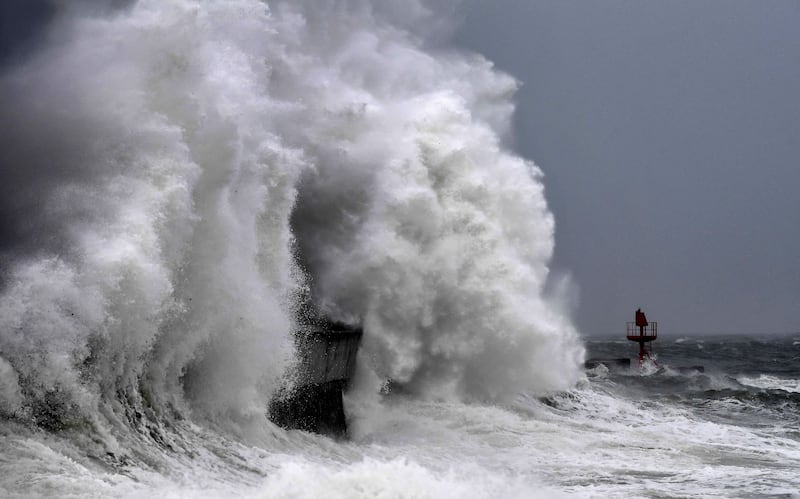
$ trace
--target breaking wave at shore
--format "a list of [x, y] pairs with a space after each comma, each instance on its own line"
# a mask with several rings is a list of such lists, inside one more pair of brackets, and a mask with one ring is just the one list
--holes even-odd
[[[541, 171], [505, 148], [516, 82], [478, 55], [457, 52], [444, 44], [436, 13], [416, 2], [401, 11], [357, 1], [320, 5], [315, 2], [141, 0], [112, 11], [63, 6], [41, 49], [0, 76], [0, 110], [14, 122], [0, 132], [2, 202], [0, 325], [0, 410], [5, 436], [21, 432], [31, 438], [5, 441], [3, 452], [45, 475], [52, 466], [66, 471], [59, 488], [73, 476], [86, 476], [110, 487], [129, 479], [162, 482], [159, 472], [216, 450], [236, 476], [244, 443], [275, 452], [291, 452], [297, 441], [265, 420], [265, 407], [293, 361], [292, 330], [317, 316], [363, 325], [365, 332], [353, 413], [382, 409], [376, 394], [388, 379], [419, 400], [508, 402], [522, 392], [542, 394], [570, 388], [579, 380], [583, 348], [569, 319], [545, 292], [555, 224], [544, 199]], [[404, 473], [427, 473], [408, 464]]]

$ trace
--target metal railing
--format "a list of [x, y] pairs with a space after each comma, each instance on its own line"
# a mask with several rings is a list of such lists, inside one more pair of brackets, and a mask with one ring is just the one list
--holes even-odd
[[626, 330], [627, 336], [650, 336], [657, 337], [658, 323], [656, 322], [649, 322], [648, 326], [645, 326], [642, 332], [635, 322], [626, 322]]

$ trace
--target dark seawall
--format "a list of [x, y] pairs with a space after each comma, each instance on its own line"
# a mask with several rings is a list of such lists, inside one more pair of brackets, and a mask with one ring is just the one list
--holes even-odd
[[585, 361], [584, 366], [587, 369], [591, 369], [595, 368], [601, 364], [605, 365], [608, 369], [625, 369], [630, 368], [631, 362], [630, 358], [593, 358]]
[[279, 391], [269, 404], [268, 418], [276, 424], [287, 429], [297, 429], [341, 437], [347, 435], [347, 427], [342, 399], [342, 395], [354, 373], [357, 353], [362, 335], [362, 330], [338, 324], [325, 324], [317, 326], [307, 326], [296, 332], [295, 339], [298, 360], [296, 368], [292, 373], [292, 381]]

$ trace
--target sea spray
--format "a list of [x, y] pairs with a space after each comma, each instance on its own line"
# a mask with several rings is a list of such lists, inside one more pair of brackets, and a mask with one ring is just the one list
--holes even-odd
[[[75, 18], [62, 28], [70, 43], [48, 49], [29, 64], [4, 78], [6, 103], [32, 127], [14, 131], [5, 147], [34, 151], [29, 164], [23, 154], [14, 155], [17, 170], [33, 166], [39, 204], [30, 206], [30, 220], [59, 230], [58, 245], [39, 247], [34, 258], [14, 258], [2, 302], [3, 354], [18, 371], [31, 398], [40, 400], [53, 390], [82, 401], [84, 391], [115, 399], [124, 393], [124, 404], [183, 407], [184, 402], [208, 415], [263, 415], [265, 404], [290, 352], [291, 304], [301, 282], [293, 261], [288, 217], [293, 205], [297, 170], [302, 167], [292, 150], [281, 148], [269, 130], [269, 98], [258, 85], [259, 74], [250, 70], [242, 29], [235, 26], [250, 14], [229, 2], [231, 18], [216, 16], [223, 4], [203, 6], [179, 2], [167, 4], [141, 2], [111, 18]], [[62, 141], [61, 128], [70, 142], [57, 162], [51, 162], [47, 144]], [[246, 3], [267, 24], [268, 14], [263, 4]], [[75, 164], [78, 174], [65, 176], [58, 166]], [[79, 136], [69, 129], [72, 122], [82, 123]], [[10, 103], [13, 90], [28, 98]], [[138, 400], [144, 390], [149, 400]], [[91, 403], [82, 412], [92, 414]]]
[[[422, 394], [449, 397], [505, 398], [523, 390], [563, 389], [574, 383], [582, 351], [570, 322], [543, 298], [553, 242], [553, 221], [543, 197], [540, 171], [534, 165], [504, 151], [497, 130], [506, 130], [513, 109], [507, 102], [517, 83], [507, 76], [493, 72], [486, 61], [452, 54], [435, 59], [422, 50], [421, 42], [374, 21], [376, 26], [324, 44], [346, 70], [327, 67], [314, 72], [320, 79], [307, 82], [314, 90], [302, 93], [327, 112], [304, 128], [304, 136], [314, 141], [301, 147], [311, 155], [316, 169], [304, 176], [293, 220], [302, 262], [312, 277], [314, 301], [328, 315], [337, 319], [364, 321], [366, 350], [377, 373]], [[314, 33], [325, 32], [322, 19], [311, 18], [307, 29]]]
[[[576, 379], [582, 350], [563, 306], [547, 296], [568, 296], [570, 289], [549, 275], [553, 222], [544, 201], [540, 171], [504, 147], [516, 84], [481, 57], [447, 50], [437, 14], [418, 2], [293, 2], [155, 0], [123, 3], [120, 9], [96, 15], [70, 9], [53, 24], [43, 51], [0, 76], [0, 205], [0, 497], [320, 497], [423, 497], [692, 496], [790, 496], [798, 490], [797, 336], [772, 340], [709, 339], [661, 345], [664, 370], [648, 376], [611, 372], [589, 377], [563, 392], [541, 396]], [[265, 404], [292, 359], [290, 333], [296, 323], [315, 313], [364, 323], [366, 339], [346, 401], [350, 410], [350, 440], [272, 427], [264, 417]], [[707, 373], [686, 375], [668, 369], [670, 364], [706, 364]], [[620, 342], [589, 342], [598, 353], [619, 355]]]
[[[577, 378], [582, 350], [571, 322], [544, 298], [554, 231], [537, 166], [508, 152], [501, 139], [509, 128], [515, 82], [481, 57], [428, 47], [421, 34], [393, 23], [389, 10], [356, 1], [319, 8], [316, 2], [141, 0], [104, 16], [70, 12], [53, 25], [51, 38], [58, 41], [2, 75], [0, 108], [18, 124], [0, 131], [5, 167], [4, 188], [3, 212], [15, 215], [4, 223], [3, 290], [0, 300], [0, 354], [4, 360], [3, 407], [26, 407], [34, 422], [45, 406], [54, 419], [70, 412], [100, 424], [103, 417], [134, 426], [138, 418], [192, 417], [226, 423], [259, 420], [292, 355], [291, 332], [307, 311], [364, 325], [364, 364], [380, 378], [404, 385], [414, 394], [449, 398], [505, 399], [522, 390], [544, 391], [568, 388]], [[403, 15], [430, 20], [431, 12], [417, 4]]]

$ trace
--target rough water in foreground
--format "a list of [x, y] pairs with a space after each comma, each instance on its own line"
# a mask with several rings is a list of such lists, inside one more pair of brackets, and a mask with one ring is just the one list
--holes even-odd
[[[336, 441], [317, 435], [271, 428], [258, 444], [245, 443], [184, 421], [164, 431], [169, 445], [143, 441], [139, 456], [116, 463], [104, 456], [86, 455], [91, 443], [82, 441], [80, 428], [53, 433], [28, 429], [5, 419], [2, 424], [2, 496], [46, 496], [147, 497], [156, 493], [164, 497], [379, 497], [796, 497], [800, 483], [800, 335], [780, 338], [721, 337], [664, 339], [656, 345], [660, 369], [610, 372], [603, 367], [594, 368], [574, 389], [543, 397], [520, 394], [514, 402], [503, 406], [438, 400], [422, 400], [404, 395], [360, 399], [352, 393], [347, 402], [352, 424], [350, 441]], [[624, 340], [588, 341], [589, 354], [633, 356], [635, 347]], [[701, 364], [705, 373], [679, 374], [672, 366]]]

